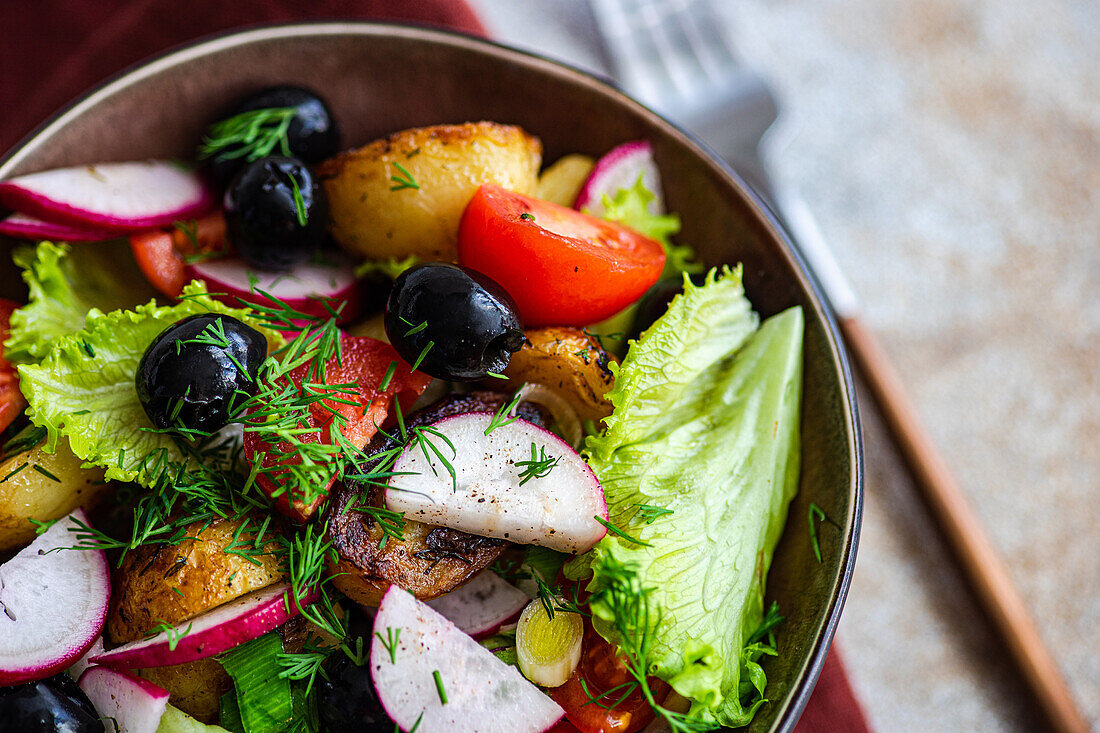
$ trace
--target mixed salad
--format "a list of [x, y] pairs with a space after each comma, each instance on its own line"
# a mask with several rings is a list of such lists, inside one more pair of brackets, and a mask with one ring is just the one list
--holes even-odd
[[769, 695], [761, 657], [778, 654], [773, 630], [783, 617], [765, 602], [765, 579], [799, 476], [803, 322], [798, 307], [760, 321], [745, 296], [739, 268], [705, 269], [676, 236], [680, 219], [664, 210], [660, 174], [648, 142], [627, 142], [597, 159], [570, 154], [543, 170], [540, 140], [516, 126], [482, 122], [408, 129], [345, 152], [327, 103], [310, 90], [282, 86], [249, 95], [206, 130], [195, 162], [136, 161], [57, 169], [0, 182], [1, 233], [28, 240], [13, 255], [30, 292], [27, 304], [3, 302], [0, 371], [0, 560], [0, 730], [122, 733], [372, 731], [575, 732], [700, 731], [747, 724]]

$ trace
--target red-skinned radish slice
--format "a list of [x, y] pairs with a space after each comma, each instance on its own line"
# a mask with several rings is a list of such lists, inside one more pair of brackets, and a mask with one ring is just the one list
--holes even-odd
[[[386, 506], [420, 522], [445, 526], [472, 534], [543, 546], [566, 553], [584, 553], [606, 534], [606, 527], [595, 518], [607, 519], [607, 508], [602, 488], [588, 465], [569, 445], [551, 432], [520, 419], [501, 425], [492, 413], [472, 412], [442, 419], [427, 428], [416, 428], [417, 436], [395, 461], [385, 495]], [[448, 463], [440, 459], [436, 450], [442, 453]]]
[[114, 730], [118, 733], [156, 733], [168, 704], [169, 692], [148, 681], [125, 672], [104, 667], [94, 666], [86, 670], [77, 682], [88, 697], [102, 719], [114, 721], [114, 726], [108, 726], [108, 730]]
[[[290, 586], [280, 584], [257, 591], [215, 608], [189, 621], [178, 625], [170, 631], [162, 631], [151, 638], [128, 643], [91, 658], [91, 663], [115, 668], [136, 669], [176, 665], [194, 661], [215, 655], [267, 633], [299, 614], [299, 606], [290, 600]], [[311, 594], [302, 599], [302, 607], [312, 603], [315, 597]]]
[[529, 601], [527, 595], [501, 578], [494, 572], [486, 570], [467, 583], [439, 598], [426, 603], [453, 623], [461, 630], [476, 639], [492, 636], [504, 625], [516, 621]]
[[74, 679], [79, 680], [80, 676], [92, 665], [90, 659], [103, 653], [105, 649], [102, 637], [98, 637], [85, 654], [81, 657], [68, 668], [67, 673]]
[[355, 320], [362, 311], [361, 282], [354, 274], [354, 265], [342, 256], [334, 255], [329, 262], [306, 263], [295, 267], [287, 272], [265, 272], [252, 267], [240, 257], [231, 257], [202, 261], [187, 266], [187, 276], [205, 281], [214, 297], [229, 305], [239, 306], [241, 300], [262, 305], [275, 306], [273, 302], [257, 292], [263, 291], [301, 312], [311, 316], [328, 317], [328, 312], [317, 298], [323, 298], [334, 311], [341, 306], [339, 323]]
[[33, 173], [0, 182], [0, 203], [14, 211], [53, 223], [73, 225], [80, 228], [103, 228], [126, 231], [170, 225], [173, 221], [193, 218], [213, 209], [214, 197], [197, 173], [171, 161], [149, 160], [77, 166]]
[[9, 561], [0, 566], [0, 687], [47, 677], [65, 669], [82, 657], [100, 635], [107, 615], [110, 595], [110, 575], [104, 551], [70, 549], [76, 542], [77, 519], [87, 525], [87, 518], [81, 509], [57, 522]]
[[641, 175], [645, 187], [656, 197], [649, 203], [652, 213], [658, 214], [663, 213], [663, 194], [659, 172], [654, 159], [652, 147], [648, 141], [641, 140], [625, 143], [616, 147], [600, 158], [582, 187], [572, 208], [597, 216], [602, 216], [605, 212], [603, 196], [613, 197], [621, 189], [634, 187]]
[[371, 674], [379, 700], [389, 716], [403, 731], [415, 728], [420, 733], [540, 733], [553, 727], [565, 711], [530, 683], [513, 667], [504, 663], [441, 615], [398, 586], [392, 584], [381, 601], [375, 618], [370, 653]]
[[117, 230], [80, 227], [72, 225], [48, 222], [23, 214], [15, 213], [0, 221], [0, 235], [32, 240], [49, 239], [73, 242], [105, 241], [120, 236]]

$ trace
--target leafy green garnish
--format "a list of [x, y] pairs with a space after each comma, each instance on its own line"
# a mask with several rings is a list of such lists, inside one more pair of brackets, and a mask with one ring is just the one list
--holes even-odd
[[654, 214], [651, 204], [656, 196], [644, 186], [643, 176], [639, 176], [633, 187], [621, 189], [612, 196], [604, 195], [602, 202], [605, 210], [601, 218], [619, 222], [644, 235], [661, 243], [666, 250], [666, 261], [663, 277], [675, 276], [685, 272], [692, 274], [702, 272], [703, 265], [694, 260], [695, 254], [690, 246], [673, 244], [671, 238], [681, 230], [681, 221], [677, 214]]
[[[203, 284], [192, 283], [185, 287], [181, 302], [172, 306], [158, 306], [154, 301], [132, 310], [104, 313], [94, 308], [87, 313], [83, 329], [58, 339], [41, 363], [20, 365], [20, 386], [29, 403], [27, 414], [34, 424], [47, 429], [47, 446], [51, 451], [61, 436], [67, 437], [74, 454], [86, 461], [105, 468], [107, 480], [136, 481], [148, 487], [164, 469], [195, 462], [180, 442], [152, 427], [135, 390], [135, 374], [143, 353], [162, 331], [185, 317], [214, 312], [246, 319], [247, 311], [231, 308], [207, 296]], [[258, 326], [270, 340], [279, 343], [282, 339], [275, 331]], [[90, 356], [84, 344], [93, 345], [95, 356]]]
[[[741, 287], [739, 271], [710, 272], [703, 287], [686, 283], [666, 313], [632, 345], [617, 374], [606, 433], [586, 440], [589, 462], [604, 487], [611, 522], [630, 538], [610, 533], [589, 554], [566, 566], [569, 577], [584, 577], [591, 567], [592, 611], [596, 630], [623, 648], [635, 672], [655, 674], [693, 702], [687, 718], [681, 720], [658, 711], [678, 731], [747, 724], [762, 701], [765, 676], [755, 659], [768, 651], [750, 638], [764, 617], [764, 579], [800, 474], [799, 427], [802, 380], [802, 315], [796, 307], [767, 320], [760, 328]], [[652, 521], [641, 505], [671, 511]]]
[[10, 335], [5, 344], [4, 356], [11, 363], [23, 363], [39, 360], [51, 350], [58, 339], [84, 328], [86, 314], [94, 308], [105, 312], [135, 306], [157, 296], [134, 262], [126, 242], [107, 242], [73, 248], [68, 245], [42, 241], [36, 247], [22, 246], [13, 251], [13, 262], [23, 270], [22, 276], [29, 289], [29, 303], [12, 313]]
[[210, 126], [199, 149], [199, 159], [215, 158], [219, 160], [229, 160], [243, 158], [249, 163], [270, 155], [277, 148], [282, 156], [291, 156], [287, 131], [297, 111], [294, 107], [267, 108], [245, 112], [218, 122]]

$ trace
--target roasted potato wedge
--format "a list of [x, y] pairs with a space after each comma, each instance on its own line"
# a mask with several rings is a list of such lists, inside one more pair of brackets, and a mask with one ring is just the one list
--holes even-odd
[[527, 341], [520, 350], [512, 354], [509, 365], [504, 373], [509, 379], [508, 386], [514, 389], [526, 382], [541, 384], [556, 391], [574, 408], [581, 420], [601, 420], [611, 414], [612, 406], [606, 395], [613, 385], [614, 377], [609, 365], [616, 358], [604, 350], [596, 339], [579, 329], [566, 327], [548, 327], [526, 331]]
[[[250, 517], [242, 519], [218, 519], [208, 523], [195, 523], [185, 528], [188, 539], [175, 546], [167, 544], [142, 546], [128, 553], [114, 578], [112, 604], [107, 626], [109, 637], [117, 644], [141, 638], [161, 621], [176, 625], [224, 603], [282, 580], [284, 575], [277, 558], [269, 553], [274, 544], [267, 542], [260, 553], [250, 553], [260, 521]], [[270, 527], [265, 537], [273, 536]], [[227, 549], [239, 552], [226, 553]]]
[[535, 193], [536, 198], [556, 203], [562, 206], [573, 207], [579, 193], [595, 166], [596, 161], [591, 157], [580, 154], [571, 154], [561, 158], [542, 172], [539, 178]]
[[61, 440], [56, 447], [56, 452], [50, 453], [45, 450], [43, 443], [7, 458], [0, 465], [0, 491], [0, 552], [18, 548], [29, 543], [35, 537], [35, 527], [29, 519], [47, 521], [63, 517], [77, 507], [86, 506], [95, 499], [106, 486], [103, 469], [82, 468], [83, 461], [72, 453], [66, 440]]
[[219, 705], [221, 696], [233, 688], [232, 680], [215, 658], [211, 657], [186, 664], [137, 670], [138, 675], [167, 690], [170, 695], [170, 704], [206, 724], [216, 724], [219, 719]]
[[[435, 598], [460, 586], [497, 559], [509, 543], [405, 519], [402, 541], [389, 536], [383, 544], [384, 531], [374, 518], [354, 507], [381, 505], [381, 487], [348, 479], [336, 485], [331, 495], [328, 537], [340, 559], [332, 568], [336, 587], [351, 599], [365, 606], [376, 606], [390, 584], [394, 582], [424, 600]], [[508, 397], [500, 392], [479, 391], [460, 396], [452, 395], [406, 417], [407, 429], [434, 422], [447, 416], [477, 410], [498, 411]], [[538, 424], [545, 424], [545, 417], [534, 405], [524, 404], [519, 409], [520, 416]], [[387, 449], [395, 444], [379, 434], [364, 451], [368, 456]]]
[[455, 260], [458, 223], [467, 204], [480, 185], [490, 182], [527, 195], [535, 191], [541, 159], [541, 142], [518, 127], [486, 122], [441, 125], [401, 131], [325, 161], [316, 169], [329, 199], [331, 230], [336, 241], [351, 253], [373, 259], [402, 258], [415, 254], [424, 259]]

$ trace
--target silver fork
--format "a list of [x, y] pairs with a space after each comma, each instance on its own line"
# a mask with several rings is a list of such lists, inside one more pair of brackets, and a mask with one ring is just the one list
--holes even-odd
[[740, 60], [710, 0], [588, 0], [616, 76], [627, 92], [700, 136], [729, 163], [783, 220], [840, 318], [854, 314], [858, 307], [857, 299], [804, 203], [789, 189], [777, 188], [769, 175], [762, 150], [762, 140], [779, 115], [779, 106], [766, 80]]

